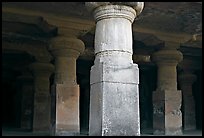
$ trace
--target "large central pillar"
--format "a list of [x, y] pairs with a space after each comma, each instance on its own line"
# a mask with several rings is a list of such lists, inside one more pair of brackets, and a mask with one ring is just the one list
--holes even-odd
[[56, 92], [56, 118], [55, 135], [79, 135], [80, 131], [79, 108], [79, 86], [76, 81], [76, 61], [78, 57], [84, 50], [84, 43], [80, 40], [76, 38], [69, 38], [62, 36], [58, 36], [60, 37], [53, 38], [51, 41], [50, 49], [55, 58], [55, 76], [54, 81], [55, 85], [53, 86]]
[[90, 96], [90, 114], [89, 131], [89, 135], [115, 136], [122, 135], [130, 135], [128, 136], [140, 135], [139, 107], [139, 92], [138, 88], [139, 80], [139, 70], [137, 64], [133, 64], [132, 55], [133, 54], [132, 47], [132, 24], [136, 16], [141, 12], [143, 8], [143, 2], [124, 3], [118, 2], [119, 3], [99, 2], [89, 2], [85, 4], [93, 11], [96, 22], [95, 41], [95, 58], [94, 65], [91, 69], [90, 83], [91, 87]]
[[176, 67], [178, 63], [182, 60], [182, 53], [178, 51], [175, 49], [167, 49], [165, 48], [153, 54], [153, 61], [155, 61], [158, 67], [157, 88], [157, 90], [153, 92], [153, 128], [154, 134], [159, 135], [178, 135], [182, 134], [182, 114], [180, 110], [181, 106], [181, 99], [182, 101], [181, 91], [177, 90], [177, 72]]

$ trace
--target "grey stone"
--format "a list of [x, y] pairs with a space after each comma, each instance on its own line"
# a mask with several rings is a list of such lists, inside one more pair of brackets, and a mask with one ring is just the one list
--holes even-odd
[[139, 71], [136, 64], [131, 64], [133, 65], [128, 67], [118, 66], [109, 66], [105, 64], [101, 64], [97, 67], [93, 65], [91, 72], [91, 94], [90, 92], [91, 97], [90, 102], [91, 107], [90, 108], [90, 128], [89, 135], [98, 135], [111, 136], [130, 135], [128, 136], [140, 135], [139, 108], [139, 95], [138, 91], [139, 76], [138, 78]]

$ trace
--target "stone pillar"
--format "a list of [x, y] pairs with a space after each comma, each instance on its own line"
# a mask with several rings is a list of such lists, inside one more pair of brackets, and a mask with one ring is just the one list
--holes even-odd
[[79, 97], [80, 91], [79, 86], [76, 81], [76, 61], [79, 55], [83, 52], [85, 47], [83, 42], [80, 40], [76, 38], [69, 38], [61, 36], [59, 37], [53, 38], [50, 43], [50, 48], [51, 52], [55, 58], [55, 76], [54, 80], [55, 86], [54, 84], [53, 88], [56, 92], [56, 118], [55, 135], [76, 135], [80, 133], [79, 106]]
[[86, 5], [89, 9], [93, 11], [96, 22], [95, 41], [95, 58], [94, 65], [91, 69], [90, 82], [90, 110], [89, 135], [116, 136], [123, 135], [132, 136], [136, 135], [140, 135], [139, 105], [139, 92], [138, 88], [139, 80], [139, 70], [137, 64], [133, 64], [132, 55], [133, 54], [132, 47], [132, 24], [136, 16], [142, 11], [143, 7], [143, 2], [123, 2], [114, 3], [104, 2], [87, 2]]
[[157, 90], [153, 92], [153, 133], [157, 135], [178, 135], [182, 134], [182, 114], [180, 110], [181, 106], [182, 97], [181, 95], [181, 91], [177, 90], [177, 72], [176, 68], [177, 64], [181, 61], [183, 57], [181, 52], [180, 52], [175, 49], [167, 49], [165, 48], [157, 52], [152, 55], [153, 61], [155, 61], [158, 67], [157, 88]]
[[34, 77], [34, 102], [33, 121], [33, 131], [36, 132], [50, 133], [51, 125], [51, 112], [50, 87], [50, 83], [49, 78], [51, 74], [52, 74], [54, 70], [54, 66], [52, 64], [48, 63], [44, 63], [36, 62], [37, 63], [33, 63], [30, 65], [30, 69], [32, 70]]
[[183, 71], [179, 76], [180, 87], [181, 87], [183, 98], [183, 129], [186, 130], [195, 130], [196, 128], [195, 111], [195, 105], [194, 98], [192, 94], [192, 86], [195, 81], [197, 77], [193, 73], [188, 71]]
[[33, 78], [31, 74], [28, 73], [24, 74], [23, 72], [23, 75], [18, 77], [17, 80], [18, 78], [18, 80], [21, 84], [21, 128], [27, 130], [32, 130], [32, 125], [33, 117], [32, 119], [33, 111], [33, 98], [34, 94], [33, 87]]

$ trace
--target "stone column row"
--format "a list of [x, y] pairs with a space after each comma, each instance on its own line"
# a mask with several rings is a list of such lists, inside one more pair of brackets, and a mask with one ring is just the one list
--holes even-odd
[[[18, 78], [23, 81], [24, 84], [22, 88], [23, 97], [22, 102], [22, 113], [21, 128], [32, 128], [34, 133], [38, 133], [40, 132], [44, 133], [51, 134], [52, 129], [51, 112], [51, 102], [55, 101], [51, 101], [50, 82], [50, 77], [52, 73], [55, 73], [54, 80], [54, 86], [51, 87], [56, 91], [56, 111], [55, 130], [55, 135], [72, 135], [80, 132], [79, 117], [79, 86], [76, 81], [76, 61], [80, 53], [84, 52], [84, 43], [80, 40], [76, 38], [68, 38], [59, 36], [61, 37], [52, 38], [49, 49], [55, 58], [55, 68], [51, 63], [38, 60], [37, 62], [31, 64], [29, 67], [33, 74], [33, 87], [34, 91], [33, 112], [33, 121], [28, 120], [27, 114], [31, 112], [31, 108], [29, 104], [32, 101], [29, 96], [33, 96], [31, 90], [29, 94], [27, 89], [30, 81], [28, 76], [22, 76]], [[33, 122], [33, 126], [30, 126], [32, 122]], [[29, 106], [29, 111], [28, 111], [27, 106]]]

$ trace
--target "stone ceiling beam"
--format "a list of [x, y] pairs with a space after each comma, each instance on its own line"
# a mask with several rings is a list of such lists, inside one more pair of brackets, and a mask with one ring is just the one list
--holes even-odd
[[43, 17], [48, 23], [56, 26], [60, 28], [62, 28], [62, 30], [59, 30], [59, 33], [63, 32], [63, 35], [65, 31], [66, 32], [65, 34], [74, 36], [78, 37], [83, 35], [90, 31], [94, 26], [95, 26], [93, 21], [91, 21], [83, 19], [71, 17], [57, 15], [53, 15], [48, 13], [36, 11], [23, 9], [13, 8], [7, 7], [3, 7], [2, 10], [2, 12], [8, 12], [20, 14], [25, 15], [35, 16], [39, 16], [39, 15]]
[[47, 50], [46, 46], [32, 45], [25, 44], [13, 43], [8, 42], [4, 41], [2, 41], [2, 49], [5, 50], [16, 50], [26, 52], [32, 56], [34, 56], [37, 61], [45, 62], [49, 62], [51, 61], [53, 57], [51, 55]]
[[23, 34], [35, 37], [45, 38], [56, 35], [57, 31], [57, 29], [55, 26], [48, 24], [44, 18], [40, 16], [36, 16], [20, 14], [16, 13], [6, 12], [2, 12], [2, 32], [12, 32], [20, 34]]
[[145, 28], [137, 26], [134, 27], [133, 25], [133, 32], [137, 32], [151, 34], [155, 35], [157, 38], [163, 41], [167, 42], [178, 43], [178, 44], [183, 43], [191, 39], [192, 37], [192, 35], [191, 34], [183, 33], [184, 32], [177, 33], [171, 32], [173, 33], [169, 32], [164, 32], [152, 29]]

